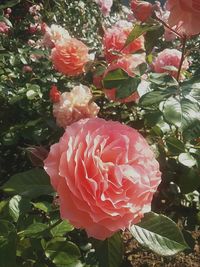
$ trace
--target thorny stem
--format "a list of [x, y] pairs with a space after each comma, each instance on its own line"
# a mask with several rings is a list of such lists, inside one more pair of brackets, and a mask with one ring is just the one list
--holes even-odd
[[185, 35], [182, 39], [182, 54], [180, 62], [178, 71], [177, 76], [177, 81], [179, 81], [181, 72], [181, 69], [185, 58], [186, 46], [187, 37]]

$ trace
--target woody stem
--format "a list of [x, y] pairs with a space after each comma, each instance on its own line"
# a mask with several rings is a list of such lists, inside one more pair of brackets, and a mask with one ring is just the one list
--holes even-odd
[[167, 28], [175, 34], [180, 38], [182, 39], [183, 38], [179, 33], [174, 30], [166, 23], [158, 17], [155, 15], [155, 19], [163, 24], [163, 26]]
[[179, 81], [181, 72], [181, 69], [185, 58], [186, 46], [187, 37], [185, 35], [182, 39], [182, 54], [178, 70], [177, 77], [177, 81]]

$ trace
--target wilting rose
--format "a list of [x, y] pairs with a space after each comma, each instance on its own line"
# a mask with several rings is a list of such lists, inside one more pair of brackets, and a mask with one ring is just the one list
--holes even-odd
[[101, 12], [102, 12], [104, 16], [108, 16], [110, 14], [111, 8], [113, 4], [113, 0], [93, 0], [99, 5]]
[[145, 1], [132, 0], [130, 4], [132, 10], [136, 19], [140, 21], [144, 22], [149, 19], [152, 15], [153, 11], [153, 6], [152, 4]]
[[62, 27], [58, 25], [52, 24], [51, 27], [46, 26], [45, 31], [44, 37], [43, 38], [43, 42], [44, 46], [51, 48], [53, 48], [55, 45], [55, 43], [63, 42], [63, 43], [69, 39], [70, 38], [71, 38], [67, 30]]
[[70, 38], [65, 41], [66, 42], [56, 43], [55, 46], [52, 50], [51, 55], [51, 59], [53, 63], [55, 69], [63, 74], [70, 76], [76, 76], [82, 74], [84, 71], [84, 65], [89, 61], [88, 48], [85, 44], [78, 40], [74, 38]]
[[[99, 106], [98, 108], [97, 104], [92, 101], [92, 94], [90, 90], [87, 86], [79, 85], [81, 86], [75, 86], [72, 90], [71, 92], [66, 92], [60, 95], [58, 101], [55, 102], [53, 106], [53, 114], [56, 119], [56, 121], [57, 125], [64, 128], [68, 125], [83, 118], [87, 118], [96, 117], [99, 111]], [[55, 94], [55, 89], [54, 92]]]
[[8, 33], [8, 32], [10, 28], [6, 23], [1, 21], [0, 24], [0, 33]]
[[[158, 73], [162, 73], [166, 72], [167, 73], [175, 78], [177, 78], [177, 75], [181, 59], [182, 53], [179, 51], [175, 49], [166, 49], [164, 50], [158, 54], [157, 58], [155, 59], [153, 63], [153, 67], [154, 71]], [[182, 66], [182, 71], [184, 71], [188, 69], [189, 68], [189, 64], [187, 60], [188, 59], [185, 59]], [[186, 77], [182, 74], [180, 75], [181, 79], [183, 79]]]
[[57, 192], [59, 197], [61, 218], [69, 220], [76, 228], [84, 228], [89, 236], [103, 240], [119, 230], [127, 228], [139, 222], [145, 213], [151, 211], [151, 204], [153, 196], [161, 180], [161, 174], [159, 170], [159, 165], [154, 155], [146, 141], [136, 130], [118, 122], [108, 121], [98, 118], [81, 120], [67, 127], [59, 142], [51, 146], [50, 152], [47, 158], [44, 162], [45, 170], [49, 174], [52, 185]]
[[103, 43], [105, 56], [107, 61], [110, 62], [118, 58], [120, 54], [130, 54], [142, 49], [144, 49], [144, 38], [145, 37], [141, 36], [129, 44], [128, 46], [124, 47], [126, 41], [133, 27], [132, 23], [131, 23], [127, 21], [121, 20], [112, 27], [106, 30], [103, 39]]
[[[105, 72], [104, 77], [111, 71], [113, 71], [117, 69], [121, 69], [125, 71], [129, 76], [134, 77], [135, 75], [134, 70], [135, 72], [136, 67], [145, 62], [145, 55], [144, 53], [142, 54], [132, 54], [124, 56], [120, 58], [116, 61], [114, 61], [110, 64], [108, 68]], [[121, 99], [117, 99], [116, 94], [116, 89], [114, 88], [110, 89], [105, 89], [103, 90], [106, 95], [108, 99], [116, 101], [123, 103], [132, 102], [132, 101], [136, 102], [139, 98], [137, 91], [132, 94], [128, 97]], [[123, 90], [123, 88], [120, 89]], [[124, 90], [126, 89], [125, 87]]]
[[176, 26], [177, 30], [180, 34], [190, 36], [195, 35], [200, 33], [200, 1], [198, 0], [169, 0], [165, 3], [167, 7], [170, 12], [170, 17], [169, 15], [168, 23], [171, 27]]

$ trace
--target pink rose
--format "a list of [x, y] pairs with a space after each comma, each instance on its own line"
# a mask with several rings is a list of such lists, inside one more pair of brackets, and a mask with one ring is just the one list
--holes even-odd
[[48, 25], [45, 29], [45, 33], [43, 38], [43, 42], [44, 46], [51, 48], [53, 48], [55, 45], [55, 43], [62, 42], [64, 43], [66, 41], [70, 38], [71, 38], [67, 30], [66, 30], [62, 27], [58, 25], [52, 24], [51, 27], [48, 27]]
[[1, 21], [0, 24], [0, 33], [8, 33], [8, 32], [10, 28], [6, 23]]
[[132, 10], [136, 19], [140, 21], [144, 22], [150, 18], [152, 16], [153, 12], [153, 6], [152, 4], [145, 1], [132, 0], [130, 4]]
[[[166, 49], [164, 50], [158, 54], [157, 58], [154, 60], [153, 65], [154, 71], [158, 73], [162, 73], [166, 72], [167, 73], [175, 78], [177, 77], [178, 69], [180, 64], [181, 58], [181, 52], [175, 49]], [[185, 59], [182, 66], [182, 71], [184, 71], [188, 69], [189, 68], [189, 64], [187, 60], [188, 59]], [[181, 75], [181, 79], [184, 79], [185, 77], [183, 73]]]
[[168, 24], [172, 27], [176, 26], [177, 30], [180, 34], [190, 36], [195, 35], [200, 33], [200, 1], [198, 0], [168, 0], [166, 3], [167, 8], [170, 12], [169, 21], [168, 19]]
[[[104, 76], [105, 77], [109, 72], [120, 68], [121, 69], [125, 71], [129, 76], [134, 77], [135, 75], [134, 70], [135, 72], [136, 67], [145, 62], [145, 55], [144, 53], [142, 54], [132, 54], [124, 56], [120, 58], [116, 61], [113, 61], [109, 66], [107, 70], [105, 71]], [[116, 96], [116, 89], [114, 88], [112, 89], [104, 89], [104, 93], [106, 94], [107, 98], [111, 100], [116, 101], [123, 103], [132, 102], [137, 102], [139, 98], [139, 96], [137, 92], [135, 92], [128, 97], [127, 97], [123, 99], [117, 99]]]
[[50, 178], [52, 185], [57, 192], [59, 197], [61, 218], [69, 220], [76, 228], [84, 228], [89, 236], [103, 240], [119, 230], [127, 228], [139, 222], [145, 213], [151, 211], [151, 203], [153, 196], [161, 180], [161, 174], [159, 170], [159, 165], [147, 142], [136, 130], [118, 122], [108, 121], [98, 118], [81, 120], [67, 127], [59, 142], [51, 146], [50, 152], [47, 158], [44, 162], [44, 167]]
[[113, 27], [106, 30], [103, 39], [103, 43], [105, 55], [107, 61], [110, 62], [118, 58], [120, 53], [123, 54], [130, 54], [142, 49], [144, 49], [144, 38], [145, 37], [141, 36], [124, 48], [123, 48], [128, 37], [133, 27], [132, 23], [131, 23], [127, 21], [121, 20], [113, 26]]
[[108, 16], [110, 14], [111, 8], [113, 4], [113, 0], [93, 0], [99, 5], [101, 12], [102, 12], [104, 16]]
[[66, 75], [71, 76], [76, 76], [82, 74], [84, 71], [84, 65], [89, 61], [88, 48], [85, 44], [78, 40], [74, 38], [71, 38], [64, 41], [66, 42], [56, 43], [54, 48], [52, 50], [51, 55], [51, 59], [56, 70]]
[[[58, 101], [54, 101], [53, 109], [53, 114], [56, 119], [56, 121], [57, 125], [64, 128], [68, 125], [83, 118], [87, 118], [96, 117], [99, 111], [99, 106], [98, 108], [97, 104], [92, 101], [92, 94], [90, 90], [87, 86], [79, 85], [81, 86], [75, 86], [72, 90], [71, 92], [66, 92], [62, 94], [58, 97], [56, 99]], [[55, 100], [55, 93], [56, 95], [55, 88], [54, 90], [54, 100]]]

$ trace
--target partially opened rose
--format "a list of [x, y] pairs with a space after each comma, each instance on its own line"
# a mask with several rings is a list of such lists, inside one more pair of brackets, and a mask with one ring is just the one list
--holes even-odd
[[190, 36], [195, 35], [200, 33], [200, 1], [198, 0], [169, 0], [165, 3], [167, 7], [170, 12], [170, 17], [169, 15], [168, 24], [172, 27], [177, 25], [176, 29], [180, 34]]
[[84, 43], [74, 38], [71, 38], [67, 39], [63, 42], [55, 43], [55, 47], [52, 50], [51, 55], [51, 59], [53, 63], [55, 69], [63, 74], [70, 76], [76, 76], [82, 74], [84, 71], [84, 65], [89, 61], [88, 48]]
[[[153, 63], [153, 67], [155, 72], [159, 73], [163, 73], [165, 72], [174, 77], [175, 78], [177, 78], [178, 69], [180, 64], [182, 53], [176, 49], [164, 49], [163, 51], [159, 53]], [[186, 57], [185, 59], [182, 66], [182, 70], [180, 78], [183, 79], [185, 78], [183, 71], [187, 70], [189, 67], [189, 63]]]
[[125, 43], [133, 27], [132, 23], [129, 22], [124, 20], [120, 20], [112, 27], [107, 29], [105, 32], [103, 39], [103, 43], [105, 56], [107, 61], [110, 62], [118, 58], [122, 54], [130, 54], [142, 49], [144, 49], [144, 37], [142, 36], [133, 41], [127, 46], [125, 48]]
[[[139, 65], [145, 62], [145, 54], [143, 53], [139, 54], [132, 54], [126, 55], [111, 63], [108, 68], [105, 72], [104, 77], [110, 72], [115, 70], [120, 69], [124, 70], [130, 77], [134, 77], [135, 75], [134, 71]], [[132, 88], [135, 89], [133, 93], [129, 96], [125, 98], [121, 99], [117, 99], [116, 94], [116, 88], [108, 89], [104, 88], [104, 90], [103, 90], [108, 99], [115, 101], [122, 102], [120, 103], [136, 102], [139, 100], [139, 96], [136, 90], [138, 88]], [[121, 90], [125, 90], [127, 88], [121, 88]]]
[[57, 125], [61, 127], [66, 128], [66, 126], [81, 119], [86, 118], [96, 117], [99, 111], [99, 109], [98, 105], [94, 102], [92, 100], [93, 95], [89, 87], [82, 85], [78, 85], [80, 86], [76, 86], [69, 92], [65, 92], [59, 95], [59, 91], [53, 86], [50, 93], [51, 98], [54, 103], [53, 106], [53, 114], [56, 119], [56, 121]]
[[51, 27], [46, 26], [45, 31], [44, 37], [43, 38], [43, 42], [44, 46], [51, 48], [52, 48], [56, 45], [54, 44], [60, 42], [64, 42], [66, 41], [70, 38], [71, 38], [68, 31], [62, 27], [58, 25], [52, 24]]
[[118, 122], [108, 121], [98, 118], [81, 120], [67, 127], [64, 134], [58, 143], [51, 146], [50, 152], [44, 163], [44, 168], [50, 177], [52, 185], [57, 192], [59, 197], [61, 218], [69, 220], [76, 228], [84, 228], [89, 236], [103, 240], [119, 230], [127, 228], [132, 224], [138, 223], [145, 213], [151, 211], [151, 202], [154, 194], [161, 180], [161, 174], [159, 170], [159, 165], [153, 153], [144, 138], [135, 130]]

